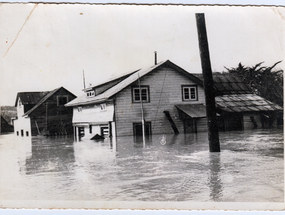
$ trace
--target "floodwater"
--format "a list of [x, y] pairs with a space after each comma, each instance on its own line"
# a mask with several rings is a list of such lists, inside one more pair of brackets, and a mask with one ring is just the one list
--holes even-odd
[[116, 152], [110, 145], [109, 138], [102, 141], [88, 141], [74, 142], [72, 137], [41, 137], [25, 138], [17, 137], [12, 134], [0, 135], [0, 199], [11, 200], [61, 200], [144, 201], [185, 201], [246, 202], [284, 202], [284, 159], [283, 130], [258, 130], [220, 133], [221, 153], [210, 153], [208, 149], [207, 133], [170, 135], [154, 135], [149, 139], [144, 148], [142, 143], [135, 143], [133, 137], [124, 137], [118, 138]]

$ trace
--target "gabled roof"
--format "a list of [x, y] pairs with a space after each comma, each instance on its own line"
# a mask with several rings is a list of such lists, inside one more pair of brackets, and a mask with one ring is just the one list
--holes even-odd
[[102, 93], [96, 96], [91, 98], [87, 98], [86, 95], [83, 95], [66, 104], [66, 106], [74, 106], [83, 105], [101, 102], [105, 101], [119, 92], [142, 77], [151, 72], [163, 66], [171, 68], [181, 73], [186, 76], [197, 84], [202, 86], [203, 82], [198, 78], [194, 76], [175, 64], [168, 60], [161, 62], [154, 66], [143, 69], [138, 70], [138, 71], [133, 73], [112, 87], [108, 89]]
[[217, 108], [227, 112], [249, 112], [268, 111], [280, 111], [284, 109], [278, 105], [271, 102], [257, 95], [253, 94], [232, 94], [230, 95], [217, 96], [215, 99]]
[[[30, 103], [26, 103], [27, 104], [35, 104], [35, 106], [29, 110], [24, 114], [24, 116], [28, 116], [30, 114], [35, 110], [48, 99], [58, 91], [61, 89], [63, 89], [67, 91], [65, 88], [61, 87], [59, 88], [57, 88], [51, 91], [41, 92], [33, 92], [32, 95], [37, 95], [34, 98], [34, 100], [31, 99], [31, 100]], [[38, 100], [36, 103], [31, 103], [31, 102], [35, 102], [35, 98], [37, 98]], [[30, 95], [30, 93], [22, 93], [25, 95]], [[43, 96], [39, 99], [40, 95], [42, 95]], [[68, 91], [69, 93], [73, 95], [73, 94]], [[76, 97], [75, 94], [74, 97]], [[21, 102], [24, 104], [25, 104], [25, 103]], [[19, 96], [19, 93], [18, 94]], [[36, 97], [37, 96], [39, 97]]]
[[[237, 74], [225, 73], [213, 73], [213, 79], [215, 91], [216, 91], [216, 95], [220, 95], [239, 94], [247, 94], [252, 93], [248, 86], [245, 84]], [[202, 82], [203, 80], [203, 75], [201, 74], [192, 74], [201, 80]]]
[[41, 99], [35, 106], [24, 114], [24, 116], [27, 116], [40, 106], [42, 104], [56, 92], [60, 89], [62, 88], [62, 87], [60, 88], [56, 88], [56, 89], [49, 92], [43, 97]]
[[130, 72], [129, 72], [118, 77], [111, 78], [108, 80], [104, 82], [96, 84], [96, 85], [91, 86], [84, 89], [82, 90], [86, 92], [92, 90], [93, 88], [97, 88], [102, 86], [105, 85], [106, 85], [112, 82], [115, 83], [112, 85], [114, 85], [126, 78], [132, 74], [138, 71], [138, 70]]
[[22, 104], [25, 105], [34, 105], [38, 103], [41, 98], [47, 94], [48, 94], [48, 91], [43, 91], [41, 92], [21, 92], [17, 93], [17, 95], [15, 103], [15, 108], [17, 105], [19, 97], [20, 99]]

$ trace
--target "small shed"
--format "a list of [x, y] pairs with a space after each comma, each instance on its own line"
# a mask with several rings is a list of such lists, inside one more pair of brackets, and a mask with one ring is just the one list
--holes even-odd
[[[277, 116], [282, 114], [283, 108], [276, 104], [262, 97], [252, 93], [252, 92], [248, 87], [241, 79], [238, 75], [229, 73], [213, 73], [213, 78], [216, 97], [215, 96], [217, 111], [219, 114], [219, 126], [221, 130], [239, 130], [256, 128], [260, 127], [264, 128], [277, 127]], [[203, 77], [202, 74], [196, 74], [194, 75], [203, 81]]]

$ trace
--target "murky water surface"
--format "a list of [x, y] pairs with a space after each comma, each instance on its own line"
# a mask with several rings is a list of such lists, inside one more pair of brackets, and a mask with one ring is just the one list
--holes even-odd
[[108, 139], [100, 142], [90, 141], [74, 142], [72, 137], [53, 138], [37, 137], [31, 139], [16, 137], [10, 134], [0, 136], [0, 199], [11, 200], [97, 200], [108, 201], [112, 200], [119, 201], [212, 201], [235, 202], [284, 202], [284, 170], [283, 147], [283, 130], [255, 130], [253, 131], [220, 133], [221, 153], [209, 153], [208, 148], [207, 133], [192, 134], [186, 135], [155, 135], [147, 142], [145, 147], [140, 143], [134, 143], [133, 137], [122, 137], [118, 139], [116, 152], [111, 147]]

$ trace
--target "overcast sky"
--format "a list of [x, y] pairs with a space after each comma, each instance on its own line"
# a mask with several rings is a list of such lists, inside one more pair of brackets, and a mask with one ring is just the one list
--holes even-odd
[[[152, 66], [154, 62], [154, 51], [158, 51], [158, 61], [169, 60], [188, 71], [195, 73], [201, 73], [201, 67], [196, 26], [195, 13], [205, 13], [211, 61], [213, 71], [225, 71], [224, 67], [236, 67], [240, 61], [247, 66], [251, 66], [264, 60], [264, 66], [271, 66], [276, 62], [284, 59], [285, 9], [280, 7], [255, 7], [173, 6], [98, 5], [54, 4], [2, 4], [0, 8], [0, 93], [0, 105], [14, 105], [17, 92], [54, 90], [52, 89], [63, 86], [76, 95], [81, 95], [83, 86], [82, 70], [85, 70], [86, 84], [96, 84], [112, 77], [144, 67]], [[278, 65], [278, 68], [285, 69], [285, 61]]]

